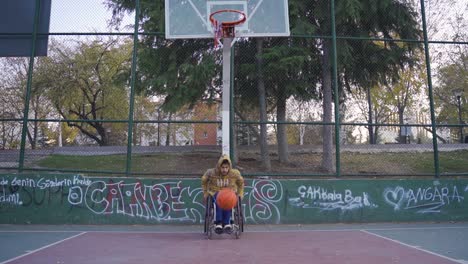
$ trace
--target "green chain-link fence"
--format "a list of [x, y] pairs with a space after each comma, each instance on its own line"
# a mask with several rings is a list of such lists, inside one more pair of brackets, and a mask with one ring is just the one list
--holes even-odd
[[[468, 31], [467, 4], [463, 1], [399, 1], [289, 0], [291, 37], [237, 39], [232, 48], [231, 153], [237, 167], [247, 176], [468, 176]], [[0, 170], [4, 172], [45, 171], [114, 175], [181, 176], [198, 176], [215, 164], [221, 152], [221, 118], [220, 113], [222, 53], [213, 47], [213, 40], [168, 40], [164, 38], [164, 1], [145, 0], [67, 1], [52, 1], [49, 33], [43, 33], [37, 26], [41, 19], [37, 12], [30, 32], [0, 32], [1, 40], [22, 37], [33, 43], [48, 36], [47, 56], [0, 57], [0, 112]], [[44, 0], [31, 0], [36, 7], [44, 6]], [[36, 49], [31, 46], [28, 54], [34, 54]]]

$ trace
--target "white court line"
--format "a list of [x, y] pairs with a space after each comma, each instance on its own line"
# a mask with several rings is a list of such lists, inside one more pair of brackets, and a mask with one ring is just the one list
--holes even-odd
[[[333, 229], [293, 229], [271, 230], [252, 230], [246, 229], [245, 232], [254, 233], [272, 233], [295, 232], [322, 232], [361, 231], [365, 230], [370, 231], [389, 231], [422, 230], [434, 230], [457, 229], [468, 229], [468, 226], [440, 226], [438, 227], [410, 227], [368, 228], [363, 229], [362, 227], [351, 228]], [[200, 231], [186, 230], [186, 231], [152, 231], [138, 230], [139, 231], [126, 230], [61, 230], [0, 230], [0, 233], [66, 233], [70, 232], [74, 233], [78, 232], [97, 233], [142, 233], [155, 234], [153, 233], [169, 234], [176, 233], [174, 234], [183, 233], [200, 233]], [[203, 228], [200, 226], [200, 230]]]
[[31, 231], [25, 230], [19, 230], [15, 231], [13, 230], [10, 230], [6, 231], [0, 231], [0, 233], [75, 233], [79, 232], [88, 233], [111, 233], [109, 234], [115, 233], [146, 234], [159, 234], [157, 233], [166, 234], [191, 233], [204, 233], [201, 231], [139, 231], [121, 230], [123, 231], [115, 230], [104, 231], [94, 230], [67, 230], [61, 231], [53, 230], [47, 231], [29, 230]]
[[409, 244], [383, 236], [364, 230], [360, 230], [360, 231], [370, 235], [378, 237], [395, 243], [414, 249], [430, 254], [436, 256], [458, 263], [464, 264], [466, 262], [462, 262], [459, 260], [454, 259], [437, 253], [414, 246]]
[[53, 243], [29, 252], [19, 256], [13, 258], [0, 263], [1, 264], [9, 263], [10, 262], [21, 258], [39, 251], [53, 246], [68, 240], [75, 238], [84, 234], [86, 234], [86, 232], [83, 232], [76, 235], [63, 239]]

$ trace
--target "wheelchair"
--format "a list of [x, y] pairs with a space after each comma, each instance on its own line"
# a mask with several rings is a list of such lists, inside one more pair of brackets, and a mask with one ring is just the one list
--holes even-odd
[[[208, 239], [212, 238], [215, 231], [215, 223], [216, 205], [213, 201], [213, 197], [210, 196], [206, 199], [205, 210], [204, 233]], [[228, 233], [234, 235], [236, 239], [239, 239], [244, 230], [244, 220], [241, 201], [240, 197], [238, 197], [238, 201], [236, 206], [232, 210], [231, 222], [232, 226], [232, 232]]]

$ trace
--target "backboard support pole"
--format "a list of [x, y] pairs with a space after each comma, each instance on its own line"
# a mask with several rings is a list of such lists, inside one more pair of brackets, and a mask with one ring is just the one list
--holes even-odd
[[230, 155], [230, 119], [230, 98], [232, 95], [230, 94], [231, 76], [231, 47], [233, 38], [223, 38], [223, 69], [222, 76], [223, 80], [222, 95], [222, 155]]

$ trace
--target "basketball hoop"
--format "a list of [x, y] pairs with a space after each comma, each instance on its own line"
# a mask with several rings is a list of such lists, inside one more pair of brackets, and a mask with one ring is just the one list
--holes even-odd
[[[215, 46], [219, 46], [219, 39], [224, 38], [231, 38], [235, 37], [235, 26], [239, 25], [245, 22], [246, 20], [246, 14], [238, 10], [226, 9], [224, 9], [211, 13], [210, 18], [210, 20], [214, 29], [214, 32]], [[216, 15], [221, 13], [236, 13], [240, 15], [240, 19], [233, 21], [225, 21], [220, 23], [220, 22], [213, 17]]]

